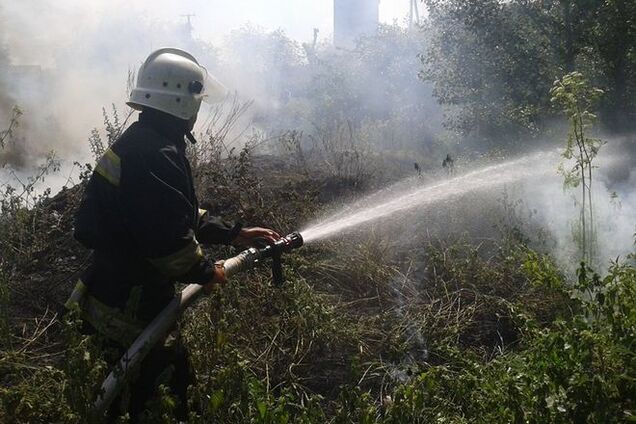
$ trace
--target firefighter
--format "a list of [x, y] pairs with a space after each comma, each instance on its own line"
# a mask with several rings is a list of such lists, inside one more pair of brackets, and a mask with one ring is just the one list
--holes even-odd
[[[264, 241], [272, 242], [280, 237], [275, 231], [260, 227], [243, 228], [240, 223], [229, 223], [199, 208], [194, 188], [190, 165], [186, 156], [186, 138], [194, 143], [192, 131], [202, 100], [218, 101], [224, 97], [224, 88], [187, 52], [170, 47], [153, 52], [139, 70], [137, 83], [131, 94], [128, 105], [140, 111], [139, 119], [124, 132], [99, 160], [89, 181], [75, 219], [75, 238], [93, 251], [92, 262], [77, 284], [67, 304], [70, 309], [78, 305], [86, 333], [102, 335], [104, 349], [113, 352], [111, 360], [115, 362], [143, 329], [175, 297], [175, 283], [199, 283], [208, 294], [214, 285], [225, 283], [223, 265], [204, 258], [200, 245], [209, 244], [232, 244], [247, 247]], [[167, 384], [180, 401], [178, 415], [183, 419], [186, 414], [186, 389], [192, 381], [187, 354], [177, 335], [173, 333], [143, 361], [137, 379], [131, 383], [129, 401], [123, 407], [121, 399], [111, 408], [110, 417], [127, 410], [135, 421], [143, 411], [145, 403], [154, 396], [158, 384]]]

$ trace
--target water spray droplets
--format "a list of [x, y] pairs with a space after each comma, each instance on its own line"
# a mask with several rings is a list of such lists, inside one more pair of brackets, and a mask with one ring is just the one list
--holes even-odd
[[[485, 167], [445, 181], [432, 183], [422, 187], [411, 187], [407, 189], [397, 188], [399, 184], [369, 196], [347, 209], [355, 211], [347, 213], [339, 212], [324, 220], [307, 228], [301, 232], [306, 243], [321, 240], [382, 218], [405, 212], [417, 206], [428, 206], [457, 197], [540, 175], [555, 169], [556, 153], [551, 152], [547, 153], [543, 152], [518, 159]], [[379, 198], [378, 194], [389, 192], [389, 199], [379, 204], [377, 202], [368, 207], [371, 199]], [[397, 189], [397, 194], [393, 193]]]

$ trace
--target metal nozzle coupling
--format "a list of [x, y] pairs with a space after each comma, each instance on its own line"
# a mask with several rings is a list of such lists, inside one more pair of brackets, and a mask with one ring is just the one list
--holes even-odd
[[272, 244], [268, 246], [261, 250], [262, 256], [266, 257], [270, 257], [284, 253], [286, 253], [303, 245], [303, 239], [300, 233], [294, 232], [281, 238]]
[[294, 232], [277, 240], [274, 244], [270, 245], [259, 251], [262, 257], [272, 257], [272, 276], [275, 285], [281, 285], [284, 281], [282, 266], [282, 254], [290, 251], [303, 245], [303, 239], [300, 233]]
[[302, 246], [304, 241], [300, 233], [298, 232], [294, 232], [278, 240], [274, 245], [276, 249], [282, 252], [287, 252]]

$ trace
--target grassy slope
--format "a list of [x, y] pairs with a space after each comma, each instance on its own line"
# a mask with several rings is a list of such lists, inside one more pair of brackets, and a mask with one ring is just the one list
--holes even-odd
[[[631, 265], [614, 266], [604, 280], [582, 271], [577, 281], [568, 281], [547, 256], [534, 252], [516, 229], [504, 224], [486, 243], [478, 243], [468, 234], [440, 233], [435, 237], [415, 237], [397, 245], [375, 230], [343, 240], [307, 247], [286, 258], [287, 283], [282, 287], [271, 287], [267, 268], [256, 269], [235, 279], [227, 288], [194, 307], [183, 320], [183, 332], [199, 379], [191, 389], [192, 422], [388, 422], [605, 422], [629, 420], [635, 412], [636, 273]], [[0, 362], [0, 422], [82, 422], [98, 381], [106, 371], [90, 341], [79, 336], [71, 323], [64, 323], [54, 316], [87, 254], [70, 241], [69, 218], [80, 191], [67, 192], [58, 211], [51, 208], [56, 202], [44, 202], [34, 211], [3, 215], [4, 245], [19, 245], [24, 251], [2, 262], [2, 287], [9, 292], [9, 329], [5, 325]], [[315, 173], [287, 164], [253, 163], [247, 154], [196, 172], [203, 200], [226, 199], [221, 211], [254, 223], [271, 223], [283, 230], [291, 230], [315, 214], [319, 202], [328, 200], [336, 175], [315, 178]], [[154, 415], [148, 420], [169, 422], [174, 401], [166, 392], [153, 407]], [[346, 179], [346, 196], [361, 188]], [[208, 251], [214, 257], [228, 256], [229, 250]]]

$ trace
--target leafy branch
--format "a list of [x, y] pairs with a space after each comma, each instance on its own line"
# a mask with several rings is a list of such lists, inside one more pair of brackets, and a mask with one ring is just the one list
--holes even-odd
[[10, 120], [8, 129], [4, 130], [5, 131], [0, 131], [0, 148], [4, 148], [6, 142], [13, 134], [15, 130], [19, 124], [19, 118], [23, 112], [18, 106], [14, 106], [12, 110], [12, 116]]
[[[569, 122], [569, 130], [565, 150], [561, 153], [564, 160], [559, 166], [559, 172], [564, 176], [564, 188], [574, 188], [581, 187], [581, 200], [579, 232], [580, 236], [580, 245], [583, 259], [590, 259], [594, 256], [595, 232], [592, 187], [594, 166], [593, 162], [604, 142], [597, 138], [587, 136], [598, 118], [592, 111], [594, 106], [603, 94], [602, 90], [591, 86], [585, 77], [579, 72], [571, 72], [559, 80], [555, 81], [550, 91], [551, 102], [565, 113]], [[573, 160], [573, 165], [568, 166]]]

